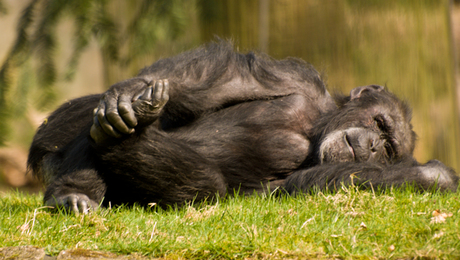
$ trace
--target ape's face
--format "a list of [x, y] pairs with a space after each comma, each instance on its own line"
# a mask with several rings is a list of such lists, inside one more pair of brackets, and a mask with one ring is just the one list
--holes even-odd
[[357, 94], [355, 90], [352, 91], [351, 96], [342, 100], [338, 100], [339, 109], [323, 120], [318, 154], [321, 163], [348, 162], [364, 162], [368, 161], [372, 162], [391, 163], [405, 156], [411, 156], [414, 148], [415, 136], [410, 123], [410, 111], [406, 104], [402, 102], [392, 94], [382, 89], [368, 89], [362, 90]]

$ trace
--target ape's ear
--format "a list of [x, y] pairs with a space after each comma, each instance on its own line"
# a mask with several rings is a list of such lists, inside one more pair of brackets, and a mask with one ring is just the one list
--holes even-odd
[[361, 97], [363, 93], [367, 91], [371, 92], [374, 91], [379, 92], [385, 89], [383, 88], [385, 87], [378, 85], [368, 85], [366, 86], [356, 87], [350, 91], [350, 100], [353, 100]]

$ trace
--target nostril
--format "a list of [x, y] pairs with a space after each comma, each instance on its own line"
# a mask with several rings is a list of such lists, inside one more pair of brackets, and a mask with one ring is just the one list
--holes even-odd
[[370, 151], [374, 153], [377, 152], [377, 144], [376, 140], [370, 139], [369, 142], [369, 147]]

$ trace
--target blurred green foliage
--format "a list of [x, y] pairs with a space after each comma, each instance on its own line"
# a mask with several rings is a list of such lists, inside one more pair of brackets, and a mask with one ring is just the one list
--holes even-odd
[[7, 9], [4, 4], [2, 0], [0, 0], [0, 16], [7, 14]]
[[[4, 143], [10, 135], [12, 121], [16, 121], [23, 116], [28, 109], [48, 110], [55, 107], [56, 95], [55, 83], [73, 80], [81, 55], [87, 48], [90, 42], [96, 40], [102, 57], [104, 78], [107, 87], [115, 82], [135, 75], [141, 66], [146, 66], [144, 59], [149, 58], [148, 64], [154, 60], [154, 54], [160, 53], [162, 46], [174, 41], [176, 47], [183, 51], [181, 42], [190, 49], [188, 42], [193, 42], [197, 37], [190, 36], [186, 29], [193, 26], [193, 17], [196, 17], [195, 2], [185, 0], [137, 1], [113, 0], [32, 0], [24, 9], [18, 21], [16, 39], [0, 69], [0, 145]], [[70, 20], [73, 25], [72, 46], [59, 46], [62, 37], [56, 33], [60, 22]], [[71, 54], [64, 69], [56, 67], [59, 48], [71, 48]], [[0, 12], [4, 5], [0, 1]]]
[[[106, 87], [113, 83], [134, 76], [139, 69], [159, 58], [172, 55], [214, 39], [216, 35], [224, 39], [231, 38], [240, 51], [255, 49], [264, 50], [277, 59], [292, 56], [299, 57], [309, 62], [322, 71], [330, 89], [347, 92], [357, 86], [371, 84], [384, 85], [414, 106], [413, 123], [420, 139], [414, 156], [423, 162], [435, 157], [460, 171], [460, 150], [458, 131], [458, 113], [456, 109], [453, 50], [449, 11], [449, 0], [327, 0], [195, 0], [191, 1], [181, 0], [136, 1], [118, 0], [33, 0], [23, 12], [18, 24], [16, 41], [0, 71], [0, 143], [6, 140], [6, 128], [11, 125], [11, 117], [18, 118], [30, 108], [48, 108], [56, 98], [54, 87], [57, 81], [72, 80], [76, 72], [79, 59], [91, 40], [96, 40], [102, 56], [104, 76]], [[59, 46], [59, 37], [56, 33], [56, 27], [65, 18], [74, 23], [73, 46]], [[72, 48], [72, 54], [65, 68], [56, 68], [56, 51], [58, 47]], [[268, 12], [262, 12], [264, 5], [268, 5]]]

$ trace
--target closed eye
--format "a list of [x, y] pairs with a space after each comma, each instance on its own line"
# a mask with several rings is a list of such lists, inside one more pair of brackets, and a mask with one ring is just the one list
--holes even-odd
[[390, 159], [394, 158], [396, 154], [394, 149], [392, 145], [389, 141], [386, 141], [384, 145], [385, 151], [385, 153], [388, 159]]
[[382, 117], [384, 116], [379, 115], [374, 117], [374, 120], [379, 130], [385, 133], [387, 133], [389, 130], [388, 125], [386, 123], [384, 118]]
[[381, 135], [382, 140], [386, 141], [385, 142], [384, 146], [385, 152], [386, 157], [391, 160], [392, 159], [396, 157], [397, 157], [395, 146], [393, 142], [392, 141], [391, 131], [392, 131], [391, 127], [385, 119], [386, 118], [382, 115], [378, 115], [374, 117], [374, 120], [378, 129], [382, 132]]

